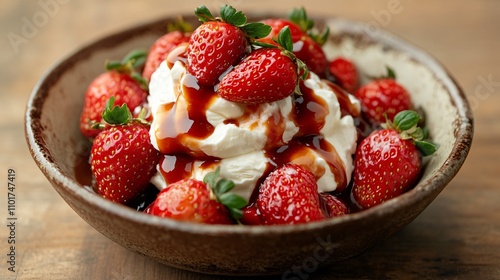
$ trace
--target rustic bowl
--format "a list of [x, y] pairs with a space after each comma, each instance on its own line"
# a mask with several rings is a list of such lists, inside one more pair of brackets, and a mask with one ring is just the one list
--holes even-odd
[[[473, 117], [465, 95], [446, 69], [430, 55], [409, 43], [387, 32], [362, 23], [338, 18], [317, 18], [318, 25], [328, 25], [334, 32], [326, 47], [329, 59], [340, 54], [352, 58], [365, 76], [383, 75], [386, 64], [398, 72], [398, 81], [405, 85], [410, 92], [414, 103], [424, 109], [430, 134], [440, 147], [436, 154], [427, 159], [421, 180], [415, 188], [401, 196], [368, 210], [324, 221], [292, 226], [233, 226], [193, 224], [147, 215], [99, 197], [84, 183], [89, 171], [79, 168], [88, 156], [89, 144], [79, 131], [79, 114], [82, 108], [84, 91], [92, 79], [102, 72], [105, 59], [119, 59], [132, 49], [140, 48], [148, 49], [151, 43], [163, 33], [168, 22], [173, 21], [176, 16], [141, 25], [112, 35], [85, 46], [52, 67], [37, 83], [27, 103], [25, 131], [28, 145], [35, 162], [62, 198], [90, 225], [109, 238], [124, 247], [167, 265], [203, 273], [237, 275], [292, 274], [292, 266], [298, 266], [305, 272], [354, 256], [404, 227], [422, 212], [454, 177], [467, 156], [473, 136]], [[197, 24], [197, 20], [191, 16], [184, 16], [186, 20]], [[255, 20], [265, 15], [254, 15]]]

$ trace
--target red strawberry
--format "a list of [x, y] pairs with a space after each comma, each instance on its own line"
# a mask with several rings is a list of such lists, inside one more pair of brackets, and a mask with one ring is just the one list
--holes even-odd
[[328, 63], [324, 52], [321, 46], [324, 44], [329, 33], [328, 27], [323, 34], [317, 34], [311, 31], [314, 25], [314, 21], [310, 20], [307, 16], [305, 9], [301, 8], [292, 10], [288, 20], [284, 19], [267, 19], [262, 22], [272, 27], [272, 29], [269, 35], [259, 41], [272, 44], [277, 44], [273, 40], [283, 28], [287, 26], [290, 28], [292, 41], [294, 45], [293, 52], [296, 56], [306, 64], [309, 70], [319, 75], [322, 74]]
[[338, 57], [330, 62], [328, 68], [329, 74], [333, 81], [350, 93], [355, 93], [359, 85], [359, 79], [356, 67], [351, 61], [347, 59], [342, 57]]
[[349, 213], [349, 211], [346, 204], [341, 200], [335, 196], [328, 193], [320, 193], [320, 197], [321, 199], [324, 203], [329, 217], [335, 217], [344, 215]]
[[241, 12], [236, 11], [233, 7], [225, 5], [220, 8], [220, 18], [215, 18], [205, 6], [196, 7], [195, 13], [203, 23], [194, 31], [189, 41], [187, 52], [187, 71], [192, 75], [197, 78], [199, 84], [205, 86], [212, 86], [218, 83], [220, 77], [228, 68], [237, 64], [250, 50], [250, 38], [259, 38], [265, 36], [269, 33], [270, 28], [261, 23], [248, 23], [245, 15]]
[[321, 207], [316, 181], [313, 173], [298, 165], [292, 164], [287, 164], [272, 172], [265, 180], [260, 187], [257, 202], [263, 224], [267, 225], [280, 224], [295, 224], [304, 223], [321, 220], [326, 217]]
[[114, 106], [114, 97], [111, 97], [103, 114], [104, 121], [108, 122], [108, 126], [98, 134], [93, 143], [91, 151], [90, 160], [91, 169], [97, 184], [97, 192], [106, 198], [119, 203], [124, 203], [144, 192], [151, 178], [156, 171], [156, 166], [159, 161], [160, 153], [150, 144], [149, 130], [149, 126], [137, 119], [132, 120], [132, 116], [127, 106], [123, 105], [122, 107]]
[[145, 63], [144, 68], [142, 73], [143, 77], [149, 81], [152, 74], [158, 67], [162, 61], [164, 61], [169, 53], [180, 44], [188, 42], [190, 38], [191, 26], [183, 21], [181, 21], [174, 25], [169, 25], [169, 32], [165, 34], [156, 40], [151, 47], [149, 51], [147, 59]]
[[358, 89], [355, 95], [360, 101], [362, 111], [367, 119], [371, 122], [376, 125], [383, 123], [386, 119], [384, 115], [386, 113], [388, 119], [392, 120], [397, 113], [404, 110], [408, 110], [412, 108], [412, 104], [410, 96], [404, 87], [395, 81], [392, 70], [389, 69], [389, 78], [376, 79]]
[[290, 20], [282, 19], [276, 18], [278, 19], [266, 19], [261, 22], [271, 27], [271, 31], [269, 35], [265, 37], [258, 40], [258, 41], [276, 45], [279, 45], [272, 38], [277, 38], [279, 33], [283, 28], [288, 26], [290, 30], [292, 41], [294, 43], [301, 40], [305, 36], [307, 35], [301, 28]]
[[425, 137], [422, 129], [416, 126], [420, 119], [419, 115], [413, 111], [401, 111], [395, 118], [393, 123], [389, 122], [385, 129], [375, 131], [362, 141], [357, 149], [355, 157], [355, 164], [352, 193], [353, 198], [358, 205], [364, 209], [372, 207], [392, 198], [400, 195], [405, 192], [414, 185], [420, 173], [421, 163], [421, 159], [417, 146], [424, 156], [431, 154], [437, 149], [435, 145], [421, 140]]
[[299, 78], [298, 73], [303, 72], [305, 77], [307, 73], [305, 65], [291, 53], [291, 41], [289, 28], [286, 27], [280, 32], [279, 41], [281, 45], [279, 48], [271, 46], [255, 50], [223, 78], [217, 89], [217, 93], [223, 98], [230, 101], [248, 104], [259, 104], [279, 100], [289, 96], [296, 91]]
[[146, 52], [134, 51], [128, 55], [120, 62], [113, 62], [107, 63], [107, 72], [103, 73], [93, 80], [86, 91], [83, 109], [80, 118], [80, 130], [86, 137], [93, 138], [100, 132], [100, 130], [92, 128], [92, 124], [102, 122], [102, 113], [106, 106], [107, 102], [111, 96], [115, 96], [115, 104], [119, 106], [125, 104], [133, 111], [144, 103], [148, 94], [146, 82], [142, 79], [138, 73], [134, 73], [133, 70], [141, 65], [146, 56]]
[[225, 179], [218, 180], [219, 172], [219, 168], [214, 172], [207, 174], [203, 182], [193, 179], [184, 179], [168, 185], [166, 189], [162, 190], [158, 195], [156, 199], [148, 208], [147, 213], [158, 216], [179, 220], [199, 223], [218, 224], [230, 224], [234, 223], [231, 217], [238, 219], [242, 216], [241, 208], [247, 203], [244, 199], [234, 194], [228, 193], [235, 185], [230, 181]]

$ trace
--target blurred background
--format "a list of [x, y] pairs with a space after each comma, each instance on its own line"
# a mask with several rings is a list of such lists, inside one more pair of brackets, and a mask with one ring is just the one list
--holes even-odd
[[[492, 0], [366, 0], [251, 1], [235, 0], [176, 1], [158, 0], [128, 1], [113, 0], [95, 1], [71, 0], [1, 0], [0, 5], [0, 103], [3, 107], [0, 111], [1, 148], [0, 153], [0, 174], [6, 174], [8, 168], [14, 168], [17, 172], [19, 225], [18, 279], [132, 279], [160, 278], [171, 279], [219, 279], [165, 267], [129, 252], [108, 240], [90, 227], [73, 212], [49, 185], [32, 160], [25, 143], [23, 126], [25, 105], [31, 90], [39, 78], [56, 62], [86, 44], [119, 30], [170, 15], [191, 14], [195, 7], [203, 4], [215, 12], [224, 2], [244, 11], [276, 12], [285, 16], [291, 8], [303, 6], [311, 16], [338, 16], [362, 21], [368, 24], [386, 29], [425, 49], [445, 65], [463, 88], [470, 101], [476, 120], [474, 143], [468, 159], [459, 174], [423, 214], [401, 232], [361, 256], [334, 267], [317, 272], [314, 276], [320, 279], [331, 279], [333, 274], [345, 279], [400, 278], [429, 278], [466, 279], [476, 275], [486, 279], [500, 278], [500, 236], [498, 196], [500, 192], [497, 182], [499, 169], [500, 110], [493, 104], [500, 104], [500, 1]], [[0, 219], [5, 220], [6, 199], [0, 199]], [[0, 276], [13, 277], [6, 269], [5, 262], [0, 261]], [[0, 232], [0, 248], [4, 248], [7, 232], [1, 227]], [[5, 197], [6, 191], [2, 187], [0, 196]], [[497, 200], [492, 200], [491, 195], [497, 195]]]

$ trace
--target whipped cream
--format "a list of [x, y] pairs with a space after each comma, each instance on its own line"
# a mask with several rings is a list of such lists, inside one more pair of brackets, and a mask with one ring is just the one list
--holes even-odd
[[[292, 141], [301, 136], [297, 119], [294, 115], [295, 109], [294, 98], [290, 97], [274, 102], [249, 106], [228, 101], [214, 94], [208, 94], [200, 89], [193, 77], [187, 73], [184, 63], [180, 61], [175, 62], [170, 68], [164, 60], [152, 76], [149, 87], [150, 93], [148, 100], [153, 117], [150, 133], [152, 145], [165, 155], [158, 168], [160, 176], [155, 176], [154, 184], [160, 189], [164, 188], [169, 180], [164, 177], [178, 169], [182, 169], [183, 176], [200, 180], [208, 173], [220, 167], [221, 176], [233, 181], [236, 185], [232, 192], [249, 199], [259, 181], [272, 167], [274, 159], [271, 154], [280, 157], [280, 149], [285, 150]], [[323, 105], [327, 113], [323, 120], [325, 124], [320, 131], [321, 138], [313, 139], [310, 145], [299, 143], [300, 151], [287, 155], [290, 161], [306, 165], [316, 174], [319, 192], [334, 191], [342, 184], [349, 182], [353, 167], [352, 156], [356, 147], [357, 134], [353, 119], [350, 115], [342, 116], [338, 100], [332, 89], [312, 72], [304, 84]], [[350, 102], [359, 108], [359, 102], [350, 96]], [[199, 120], [193, 120], [192, 111], [197, 110]], [[329, 146], [328, 151], [323, 151], [319, 146]], [[179, 153], [186, 154], [187, 159], [183, 156], [179, 159]], [[193, 126], [199, 126], [194, 133]], [[332, 160], [337, 166], [332, 168]], [[320, 106], [312, 101], [311, 105]], [[316, 145], [314, 141], [322, 143]], [[199, 97], [203, 102], [197, 101]]]

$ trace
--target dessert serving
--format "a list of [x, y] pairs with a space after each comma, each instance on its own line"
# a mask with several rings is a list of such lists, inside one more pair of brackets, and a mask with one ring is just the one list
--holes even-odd
[[80, 121], [81, 132], [93, 142], [90, 158], [95, 190], [100, 195], [115, 202], [132, 205], [147, 191], [154, 200], [142, 200], [139, 210], [148, 214], [191, 222], [226, 224], [269, 225], [306, 223], [330, 218], [373, 207], [412, 188], [420, 175], [422, 157], [432, 154], [437, 146], [425, 140], [428, 135], [418, 126], [424, 124], [406, 89], [398, 83], [394, 71], [388, 67], [388, 75], [371, 78], [366, 84], [360, 85], [360, 74], [353, 62], [343, 56], [328, 60], [322, 47], [329, 35], [328, 27], [320, 34], [303, 9], [294, 9], [288, 18], [268, 18], [258, 22], [247, 22], [246, 14], [224, 4], [217, 18], [204, 6], [196, 7], [195, 14], [202, 23], [194, 29], [181, 20], [154, 43], [149, 52], [133, 51], [120, 62], [107, 62], [107, 71], [99, 76], [88, 86]]
[[153, 260], [179, 268], [211, 274], [240, 275], [282, 274], [286, 279], [303, 278], [313, 270], [357, 255], [406, 226], [422, 212], [455, 176], [466, 158], [472, 139], [472, 114], [464, 94], [446, 69], [430, 55], [404, 40], [383, 30], [370, 28], [364, 23], [333, 16], [308, 18], [303, 8], [286, 13], [239, 12], [227, 5], [213, 13], [203, 6], [181, 16], [170, 16], [123, 30], [81, 47], [49, 69], [33, 89], [26, 110], [26, 139], [34, 160], [53, 187], [74, 211], [92, 227], [121, 246]]

